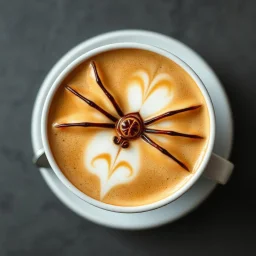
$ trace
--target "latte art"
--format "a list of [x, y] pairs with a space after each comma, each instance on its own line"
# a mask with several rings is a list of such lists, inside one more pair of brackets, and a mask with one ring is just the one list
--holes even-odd
[[[207, 145], [209, 120], [203, 97], [198, 87], [185, 71], [176, 64], [156, 54], [141, 50], [128, 49], [109, 52], [96, 56], [94, 61], [84, 62], [66, 81], [68, 86], [60, 88], [58, 93], [64, 95], [55, 101], [51, 110], [49, 121], [49, 134], [52, 139], [51, 147], [57, 163], [63, 172], [71, 182], [86, 194], [104, 202], [119, 205], [140, 205], [156, 201], [173, 193], [187, 181], [195, 171], [192, 166], [197, 166]], [[74, 115], [68, 110], [68, 106], [77, 110], [77, 119], [73, 119]], [[72, 151], [79, 154], [71, 153], [70, 159], [65, 158], [65, 154]], [[58, 107], [58, 102], [64, 102], [64, 108]], [[137, 50], [141, 59], [134, 54]], [[188, 150], [192, 157], [185, 154]], [[64, 147], [66, 139], [68, 146]], [[73, 158], [77, 159], [77, 163], [75, 163]], [[130, 69], [127, 73], [126, 66]], [[111, 59], [111, 55], [116, 57]], [[73, 167], [73, 171], [69, 168]]]

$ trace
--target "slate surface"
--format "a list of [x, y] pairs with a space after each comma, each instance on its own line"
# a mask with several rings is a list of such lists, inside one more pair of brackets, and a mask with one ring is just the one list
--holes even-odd
[[[256, 177], [254, 147], [256, 143], [255, 135], [256, 125], [254, 119], [256, 112], [256, 101], [255, 70], [256, 56], [255, 52], [256, 38], [255, 28], [256, 22], [256, 1], [225, 1], [221, 0], [209, 1], [165, 1], [139, 0], [121, 1], [116, 0], [104, 1], [87, 0], [75, 1], [46, 1], [0, 0], [0, 170], [0, 256], [47, 255], [176, 255], [254, 255], [255, 244], [256, 212], [255, 187]], [[104, 32], [126, 28], [135, 28], [151, 30], [175, 37], [188, 45], [204, 57], [220, 77], [230, 98], [234, 114], [235, 130], [235, 140], [232, 160], [236, 165], [235, 173], [228, 185], [217, 189], [204, 204], [188, 216], [173, 224], [147, 231], [133, 232], [113, 230], [99, 226], [83, 219], [71, 212], [52, 194], [35, 167], [31, 165], [32, 150], [30, 138], [30, 124], [33, 102], [42, 81], [49, 70], [62, 55], [75, 45], [86, 39]]]

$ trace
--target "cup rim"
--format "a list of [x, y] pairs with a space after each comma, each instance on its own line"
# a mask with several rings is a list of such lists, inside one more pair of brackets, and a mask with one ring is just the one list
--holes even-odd
[[[51, 167], [56, 175], [67, 188], [76, 195], [88, 203], [97, 207], [110, 211], [127, 213], [142, 212], [152, 210], [163, 206], [177, 199], [190, 189], [201, 176], [208, 164], [213, 149], [215, 138], [215, 116], [212, 102], [208, 92], [202, 81], [191, 67], [177, 56], [167, 51], [157, 47], [145, 44], [137, 43], [127, 43], [115, 43], [99, 47], [89, 51], [74, 60], [60, 73], [52, 85], [48, 93], [44, 103], [41, 121], [41, 133], [44, 150]], [[210, 129], [208, 144], [204, 157], [197, 170], [189, 180], [179, 189], [171, 195], [156, 202], [144, 205], [136, 206], [118, 206], [105, 203], [92, 198], [81, 191], [77, 188], [67, 179], [58, 166], [51, 151], [48, 139], [47, 128], [48, 114], [52, 100], [57, 90], [62, 82], [70, 72], [72, 72], [79, 64], [96, 55], [108, 51], [115, 50], [117, 49], [139, 49], [153, 52], [165, 57], [173, 61], [187, 72], [197, 85], [204, 97], [207, 107], [209, 115]]]

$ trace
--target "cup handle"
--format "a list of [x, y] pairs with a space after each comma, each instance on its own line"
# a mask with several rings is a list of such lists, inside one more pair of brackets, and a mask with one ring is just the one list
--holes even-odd
[[36, 152], [32, 160], [33, 164], [40, 168], [50, 168], [50, 165], [46, 156], [43, 148], [42, 148], [37, 151]]
[[213, 153], [212, 154], [210, 160], [205, 171], [204, 170], [203, 176], [214, 181], [215, 181], [220, 184], [225, 185], [228, 181], [232, 173], [234, 166], [232, 163], [225, 159]]

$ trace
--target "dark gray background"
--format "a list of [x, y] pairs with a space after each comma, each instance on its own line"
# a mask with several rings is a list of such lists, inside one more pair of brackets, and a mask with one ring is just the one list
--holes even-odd
[[[256, 53], [256, 35], [255, 31], [256, 19], [256, 2], [243, 0], [239, 1], [203, 1], [170, 1], [138, 0], [122, 1], [118, 0], [104, 1], [89, 0], [73, 1], [28, 1], [0, 0], [0, 178], [0, 256], [49, 255], [125, 255], [254, 255], [255, 243], [256, 213], [255, 186], [256, 182], [255, 157], [252, 147], [256, 144], [255, 135], [256, 126], [254, 120], [256, 112]], [[86, 39], [104, 32], [125, 28], [137, 28], [151, 30], [175, 37], [194, 49], [206, 59], [220, 77], [230, 98], [234, 114], [235, 128], [235, 140], [232, 160], [237, 166], [230, 182], [224, 187], [220, 187], [195, 211], [188, 216], [170, 225], [148, 231], [132, 232], [115, 230], [102, 227], [80, 218], [64, 206], [51, 192], [36, 169], [31, 163], [32, 151], [30, 137], [30, 122], [33, 103], [41, 83], [48, 71], [60, 57], [75, 45]]]

